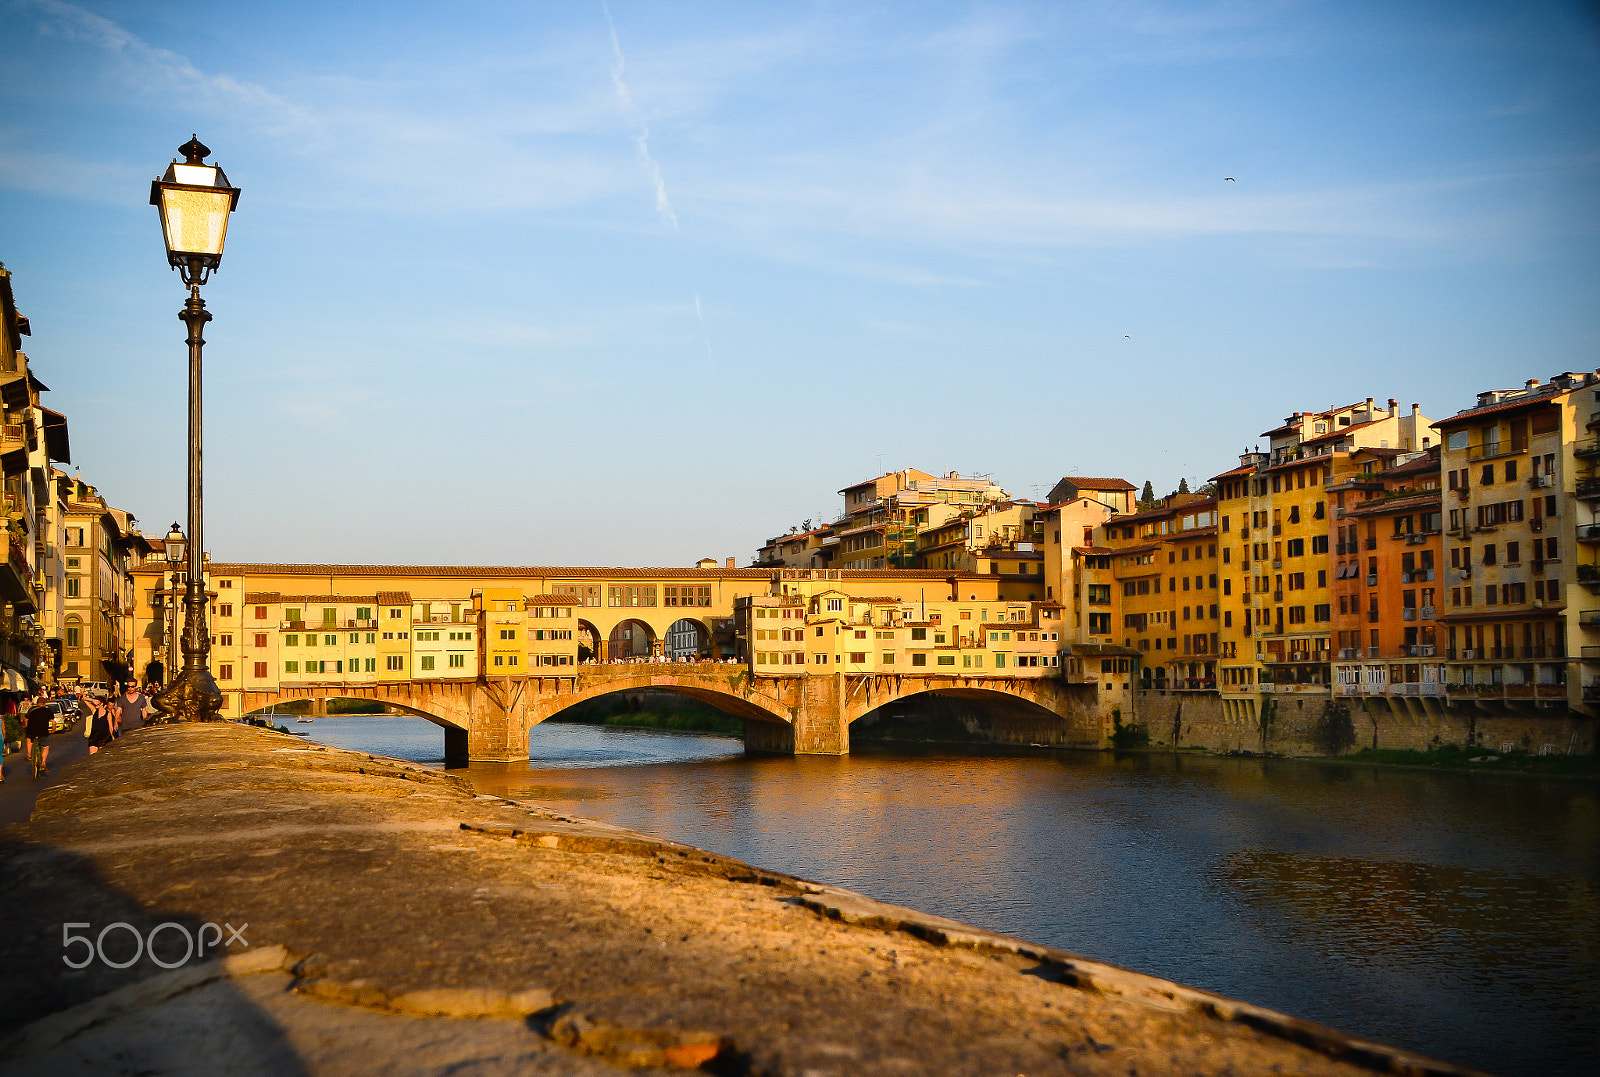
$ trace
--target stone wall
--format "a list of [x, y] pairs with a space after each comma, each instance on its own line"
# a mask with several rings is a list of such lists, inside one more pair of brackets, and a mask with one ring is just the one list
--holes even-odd
[[[1500, 748], [1507, 745], [1536, 754], [1547, 749], [1553, 753], [1595, 754], [1599, 720], [1556, 707], [1523, 714], [1490, 711], [1476, 706], [1451, 708], [1429, 700], [1425, 711], [1416, 700], [1379, 698], [1342, 698], [1348, 706], [1355, 741], [1349, 752], [1365, 748], [1426, 750], [1448, 744]], [[1215, 693], [1141, 691], [1138, 695], [1138, 720], [1149, 732], [1152, 745], [1201, 748], [1219, 752], [1252, 752], [1296, 756], [1327, 755], [1326, 746], [1318, 737], [1318, 727], [1331, 698], [1308, 695], [1273, 696], [1265, 719], [1229, 716], [1225, 703]]]

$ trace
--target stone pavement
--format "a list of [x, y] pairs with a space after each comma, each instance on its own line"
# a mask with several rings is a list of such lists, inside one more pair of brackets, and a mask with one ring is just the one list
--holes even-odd
[[[1466, 1072], [1241, 1003], [743, 864], [685, 846], [472, 791], [465, 779], [436, 769], [308, 744], [267, 730], [219, 724], [141, 729], [73, 768], [40, 797], [31, 822], [0, 830], [0, 899], [10, 914], [0, 938], [0, 1073], [613, 1074], [623, 1071], [820, 1076], [853, 1074], [1454, 1074]], [[210, 953], [183, 961], [194, 937], [209, 940]], [[134, 935], [156, 940], [134, 961]]]

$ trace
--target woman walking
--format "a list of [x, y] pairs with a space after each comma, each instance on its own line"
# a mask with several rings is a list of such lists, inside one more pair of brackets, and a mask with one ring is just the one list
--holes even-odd
[[109, 703], [98, 698], [86, 697], [89, 714], [85, 724], [85, 734], [87, 741], [89, 754], [93, 755], [101, 748], [111, 743], [113, 739], [112, 723]]

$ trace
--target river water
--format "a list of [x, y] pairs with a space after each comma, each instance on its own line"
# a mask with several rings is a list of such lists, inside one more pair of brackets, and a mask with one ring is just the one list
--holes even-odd
[[[1356, 1034], [1502, 1074], [1594, 1073], [1600, 1048], [1600, 783], [1269, 760], [1083, 752], [977, 755], [864, 752], [844, 758], [746, 756], [733, 738], [548, 723], [535, 728], [528, 765], [474, 764], [468, 774], [480, 790], [537, 802], [1302, 1016]], [[422, 719], [350, 716], [295, 727], [322, 743], [442, 764], [442, 735]]]

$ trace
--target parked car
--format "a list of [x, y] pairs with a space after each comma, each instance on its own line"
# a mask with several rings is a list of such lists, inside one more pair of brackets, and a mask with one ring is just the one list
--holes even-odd
[[69, 711], [66, 703], [60, 699], [49, 701], [46, 705], [53, 713], [49, 727], [52, 734], [66, 731], [73, 722], [73, 714]]
[[105, 698], [111, 694], [110, 687], [106, 682], [98, 681], [80, 681], [77, 686], [80, 692]]

